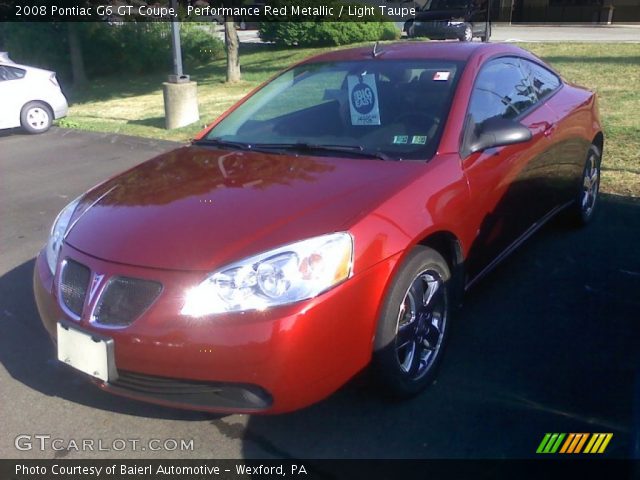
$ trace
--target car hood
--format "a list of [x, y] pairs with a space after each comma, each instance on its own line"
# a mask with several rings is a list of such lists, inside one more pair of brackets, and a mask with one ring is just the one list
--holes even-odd
[[423, 22], [434, 21], [442, 21], [454, 19], [464, 18], [467, 12], [463, 9], [459, 9], [457, 10], [443, 10], [425, 11], [421, 11], [417, 12], [415, 17], [415, 21]]
[[357, 219], [416, 176], [423, 163], [268, 154], [256, 152], [221, 150], [192, 146], [169, 152], [142, 164], [98, 186], [83, 197], [71, 221], [66, 242], [77, 250], [104, 260], [132, 265], [177, 270], [208, 270], [281, 245], [313, 236], [346, 229]]

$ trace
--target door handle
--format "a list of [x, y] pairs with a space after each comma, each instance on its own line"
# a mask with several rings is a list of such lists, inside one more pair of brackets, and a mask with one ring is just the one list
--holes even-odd
[[544, 135], [547, 137], [551, 136], [555, 131], [557, 127], [556, 128], [556, 124], [546, 122], [544, 122], [548, 124], [544, 130]]
[[546, 136], [548, 136], [555, 126], [549, 122], [545, 121], [538, 121], [540, 122], [535, 122], [529, 125], [530, 131], [531, 129], [533, 136], [543, 134]]

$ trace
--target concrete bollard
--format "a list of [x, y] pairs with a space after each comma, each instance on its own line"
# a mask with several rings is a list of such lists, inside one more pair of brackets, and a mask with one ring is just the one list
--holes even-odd
[[188, 81], [188, 82], [179, 83], [163, 82], [163, 91], [165, 111], [165, 129], [172, 129], [186, 126], [199, 120], [199, 112], [197, 98], [197, 82]]

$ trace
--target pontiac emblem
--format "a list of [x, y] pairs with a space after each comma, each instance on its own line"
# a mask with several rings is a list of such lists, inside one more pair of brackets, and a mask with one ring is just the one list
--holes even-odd
[[91, 303], [95, 294], [97, 291], [105, 275], [103, 274], [94, 274], [89, 294], [89, 303]]

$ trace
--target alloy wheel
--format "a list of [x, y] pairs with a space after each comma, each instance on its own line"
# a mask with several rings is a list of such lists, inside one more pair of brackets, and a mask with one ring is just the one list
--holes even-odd
[[590, 154], [586, 163], [583, 176], [582, 188], [580, 198], [580, 208], [585, 216], [590, 216], [595, 206], [599, 190], [600, 176], [598, 160], [595, 154]]
[[442, 278], [439, 273], [432, 270], [427, 270], [417, 275], [405, 295], [399, 309], [396, 333], [396, 355], [401, 371], [412, 380], [418, 380], [426, 374], [434, 363], [441, 348], [445, 329], [447, 325], [447, 297]]

